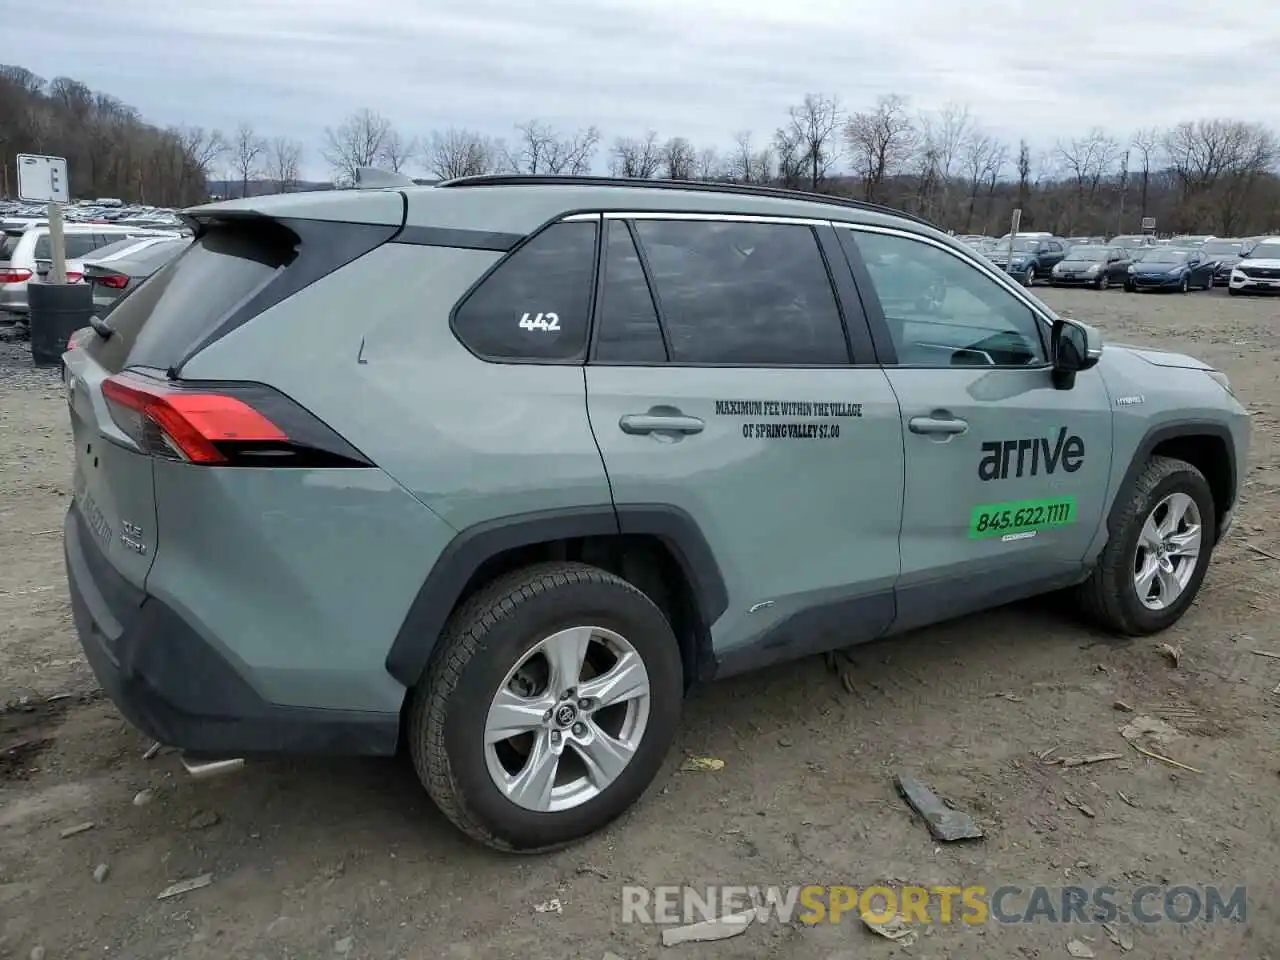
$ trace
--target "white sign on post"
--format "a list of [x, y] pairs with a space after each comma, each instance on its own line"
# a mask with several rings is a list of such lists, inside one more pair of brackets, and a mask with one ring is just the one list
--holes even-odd
[[1144, 217], [1142, 220], [1141, 226], [1143, 233], [1155, 233], [1156, 219], [1153, 217]]
[[67, 162], [65, 158], [41, 155], [19, 154], [17, 158], [18, 199], [25, 202], [47, 202], [68, 203], [70, 199], [67, 171]]

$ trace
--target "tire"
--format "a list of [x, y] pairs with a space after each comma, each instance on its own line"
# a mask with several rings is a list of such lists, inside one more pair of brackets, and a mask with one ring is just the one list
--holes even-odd
[[1032, 287], [1036, 277], [1035, 267], [1033, 265], [1027, 267], [1023, 277], [1023, 284], [1027, 287]]
[[1125, 280], [1123, 288], [1125, 292], [1134, 292], [1135, 289], [1133, 284], [1129, 280]]
[[[416, 772], [433, 801], [450, 821], [474, 840], [506, 852], [535, 853], [566, 846], [607, 826], [640, 798], [659, 771], [679, 723], [684, 691], [679, 645], [665, 616], [643, 592], [615, 575], [582, 563], [543, 563], [509, 573], [478, 591], [454, 612], [441, 635], [423, 679], [412, 693], [408, 716], [409, 747]], [[492, 703], [510, 674], [543, 641], [573, 627], [595, 627], [625, 640], [648, 674], [647, 719], [634, 754], [613, 780], [579, 805], [552, 811], [529, 809], [506, 796], [490, 771], [491, 749], [485, 746], [485, 729]], [[567, 727], [562, 735], [545, 732], [549, 710], [533, 737], [563, 736], [562, 756], [573, 753], [578, 764], [583, 754], [569, 745]]]
[[1110, 285], [1110, 278], [1104, 271], [1099, 277], [1094, 287], [1099, 291], [1104, 291], [1108, 289]]
[[1189, 290], [1189, 275], [1184, 275], [1178, 290], [1179, 294], [1186, 294]]
[[[1083, 614], [1095, 624], [1113, 633], [1130, 636], [1145, 636], [1163, 631], [1178, 621], [1194, 601], [1205, 575], [1216, 536], [1216, 514], [1211, 490], [1203, 474], [1191, 464], [1172, 458], [1157, 456], [1149, 461], [1129, 490], [1120, 494], [1125, 498], [1117, 528], [1104, 548], [1090, 577], [1077, 588], [1077, 600]], [[1200, 519], [1200, 544], [1189, 577], [1174, 600], [1161, 609], [1153, 609], [1142, 602], [1135, 579], [1144, 525], [1169, 496], [1182, 493], [1193, 502]]]
[[1228, 287], [1228, 294], [1233, 297], [1240, 295], [1240, 291], [1235, 288]]

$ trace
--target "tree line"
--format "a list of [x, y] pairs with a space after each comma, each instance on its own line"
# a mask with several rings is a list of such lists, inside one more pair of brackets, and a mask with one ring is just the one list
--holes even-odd
[[[331, 171], [333, 185], [350, 186], [360, 167], [376, 166], [437, 180], [488, 173], [581, 174], [606, 171], [617, 177], [766, 184], [863, 199], [915, 213], [959, 233], [1003, 234], [1014, 209], [1022, 209], [1022, 227], [1070, 235], [1134, 232], [1144, 217], [1154, 217], [1161, 232], [1207, 232], [1234, 236], [1280, 230], [1280, 138], [1263, 124], [1225, 118], [1186, 121], [1165, 129], [1148, 128], [1121, 135], [1096, 126], [1046, 146], [1002, 139], [961, 103], [919, 112], [903, 95], [884, 95], [865, 108], [848, 107], [836, 96], [812, 92], [791, 107], [773, 132], [740, 131], [727, 146], [699, 145], [682, 136], [663, 137], [655, 130], [608, 138], [594, 124], [567, 131], [535, 118], [515, 125], [506, 139], [459, 127], [409, 134], [373, 108], [362, 108], [321, 132], [315, 157]], [[67, 156], [75, 196], [111, 196], [176, 207], [206, 199], [215, 180], [222, 194], [235, 196], [303, 188], [304, 145], [293, 139], [263, 135], [248, 121], [227, 132], [194, 126], [161, 129], [145, 122], [134, 109], [69, 77], [46, 81], [20, 66], [0, 66], [0, 194], [11, 195], [15, 153], [30, 152]]]

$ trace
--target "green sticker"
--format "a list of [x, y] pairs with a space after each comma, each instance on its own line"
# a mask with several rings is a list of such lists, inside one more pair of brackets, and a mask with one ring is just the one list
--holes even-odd
[[1069, 496], [981, 505], [973, 508], [968, 535], [972, 538], [980, 538], [1032, 532], [1066, 526], [1076, 521], [1076, 506], [1074, 498]]

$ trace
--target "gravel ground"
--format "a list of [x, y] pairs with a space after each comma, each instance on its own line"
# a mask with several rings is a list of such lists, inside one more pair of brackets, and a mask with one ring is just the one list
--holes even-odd
[[[1163, 640], [1181, 649], [1176, 668], [1150, 641], [1122, 643], [1086, 631], [1045, 602], [1017, 605], [853, 651], [844, 681], [817, 658], [709, 687], [691, 700], [669, 772], [636, 810], [604, 834], [572, 849], [539, 858], [502, 858], [465, 843], [430, 805], [403, 762], [262, 762], [221, 780], [191, 782], [170, 753], [143, 760], [148, 743], [99, 696], [74, 639], [61, 564], [59, 530], [69, 491], [68, 429], [56, 373], [32, 370], [21, 349], [0, 342], [0, 702], [11, 705], [0, 714], [0, 957], [103, 957], [512, 958], [773, 957], [812, 960], [888, 957], [1280, 957], [1276, 912], [1279, 662], [1251, 651], [1280, 651], [1280, 564], [1250, 547], [1280, 556], [1280, 354], [1275, 347], [1280, 302], [1231, 299], [1219, 292], [1169, 296], [1040, 290], [1055, 309], [1099, 324], [1109, 338], [1189, 351], [1225, 370], [1255, 415], [1252, 461], [1236, 530], [1218, 552], [1198, 604]], [[758, 924], [731, 940], [663, 949], [656, 928], [621, 924], [621, 885], [876, 883], [1115, 886], [1123, 898], [1143, 884], [1248, 885], [1247, 922], [1121, 925], [1110, 934], [1095, 924], [937, 925], [910, 947], [878, 937], [854, 921], [838, 925]], [[899, 769], [917, 774], [982, 823], [987, 839], [966, 845], [937, 845], [894, 794], [890, 775]], [[1118, 730], [1131, 718], [1115, 701], [1168, 724], [1163, 751], [1199, 772], [1171, 767], [1128, 749]], [[1116, 750], [1120, 759], [1066, 769], [1035, 756], [1055, 746], [1057, 758]], [[158, 902], [169, 883], [209, 873], [211, 886]], [[719, 771], [679, 772], [684, 754], [722, 758]], [[94, 828], [62, 839], [63, 829], [91, 820]], [[535, 909], [556, 898], [561, 911]]]

